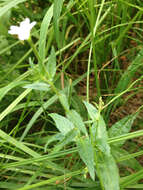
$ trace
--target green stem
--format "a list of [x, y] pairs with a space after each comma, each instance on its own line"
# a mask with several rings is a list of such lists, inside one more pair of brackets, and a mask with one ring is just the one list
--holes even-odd
[[39, 65], [39, 66], [41, 73], [44, 73], [45, 70], [44, 65], [42, 62], [42, 61], [36, 48], [31, 38], [31, 36], [28, 40], [29, 45], [30, 45], [33, 50], [33, 52], [35, 55], [38, 61]]
[[[90, 0], [89, 3], [90, 15], [90, 19], [91, 35], [91, 43], [93, 50], [93, 57], [94, 69], [95, 79], [97, 91], [97, 94], [98, 98], [99, 98], [101, 94], [100, 91], [100, 86], [98, 76], [98, 70], [96, 58], [96, 55], [95, 50], [96, 52], [95, 45], [95, 32], [96, 32], [94, 28], [95, 28], [94, 25], [97, 26], [99, 19], [99, 17], [96, 18], [98, 19], [96, 19], [95, 14], [94, 4], [94, 0]], [[96, 22], [95, 24], [95, 19], [96, 21]], [[99, 14], [97, 15], [99, 16]]]
[[28, 42], [32, 48], [35, 55], [38, 61], [39, 65], [40, 73], [42, 76], [42, 80], [46, 82], [48, 84], [49, 84], [52, 90], [58, 97], [58, 98], [62, 105], [66, 113], [68, 110], [64, 106], [61, 101], [60, 98], [60, 94], [58, 90], [55, 86], [53, 82], [52, 82], [48, 72], [46, 71], [45, 66], [40, 57], [38, 52], [33, 43], [31, 37], [30, 39], [29, 37]]
[[86, 91], [86, 99], [88, 103], [89, 101], [89, 85], [90, 71], [91, 59], [92, 49], [92, 45], [91, 43], [89, 52], [88, 63], [87, 74], [87, 78]]

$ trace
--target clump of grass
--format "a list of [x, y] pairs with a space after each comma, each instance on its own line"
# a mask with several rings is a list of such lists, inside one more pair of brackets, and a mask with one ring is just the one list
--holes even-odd
[[[84, 189], [99, 189], [112, 190], [136, 188], [142, 189], [142, 178], [143, 178], [141, 161], [135, 158], [143, 155], [143, 151], [135, 144], [141, 142], [137, 140], [143, 135], [143, 131], [140, 127], [139, 121], [143, 119], [139, 114], [142, 113], [142, 103], [140, 103], [132, 113], [128, 112], [121, 118], [117, 118], [116, 122], [111, 122], [113, 113], [117, 112], [118, 108], [128, 107], [128, 100], [142, 93], [142, 61], [143, 57], [142, 40], [142, 4], [140, 0], [131, 3], [128, 1], [115, 1], [111, 0], [106, 2], [105, 0], [97, 1], [92, 0], [88, 1], [79, 0], [75, 1], [60, 0], [35, 2], [33, 1], [14, 0], [0, 2], [0, 40], [4, 41], [0, 47], [1, 73], [0, 78], [1, 82], [0, 95], [1, 107], [0, 112], [1, 172], [0, 189], [17, 189], [21, 190], [34, 189]], [[6, 32], [9, 30], [10, 25], [16, 25], [27, 17], [32, 21], [38, 22], [31, 32], [30, 38], [24, 41], [18, 41], [17, 36], [12, 36]], [[133, 130], [134, 121], [136, 121], [136, 130]], [[81, 84], [84, 94], [79, 91]], [[142, 102], [142, 96], [140, 96], [140, 102]], [[5, 20], [7, 25], [3, 24]]]

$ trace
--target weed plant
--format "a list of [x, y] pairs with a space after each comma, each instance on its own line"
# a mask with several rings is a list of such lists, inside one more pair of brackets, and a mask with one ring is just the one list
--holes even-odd
[[[142, 127], [143, 119], [142, 114], [143, 92], [143, 28], [143, 6], [141, 0], [70, 0], [47, 0], [43, 1], [23, 0], [0, 0], [0, 99], [1, 103], [0, 110], [0, 138], [1, 150], [0, 154], [1, 162], [0, 189], [35, 190], [95, 190], [143, 189], [143, 171], [142, 160], [143, 152], [142, 147], [143, 143], [142, 139], [143, 131]], [[28, 31], [30, 25], [28, 38], [18, 40], [20, 30], [24, 36]], [[31, 22], [20, 29], [11, 26], [22, 27], [22, 21]]]

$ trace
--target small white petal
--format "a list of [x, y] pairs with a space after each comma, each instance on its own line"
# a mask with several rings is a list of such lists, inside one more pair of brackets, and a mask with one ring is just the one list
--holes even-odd
[[8, 33], [13, 34], [18, 34], [19, 32], [19, 27], [11, 25], [13, 26], [10, 27], [10, 31], [9, 29]]
[[25, 34], [21, 33], [19, 35], [18, 33], [18, 38], [21, 40], [28, 40], [30, 35], [30, 33], [23, 33]]
[[25, 20], [20, 23], [20, 27], [25, 27], [30, 24], [30, 22], [29, 18], [26, 18]]
[[18, 36], [18, 38], [21, 40], [25, 40], [29, 39], [30, 35], [30, 32], [33, 27], [36, 23], [35, 21], [31, 23], [30, 22], [29, 18], [26, 18], [25, 20], [21, 22], [19, 27], [17, 26], [11, 26], [9, 31], [8, 32], [8, 33], [13, 34], [19, 35]]
[[31, 30], [36, 24], [35, 20], [34, 23], [33, 21], [30, 25]]

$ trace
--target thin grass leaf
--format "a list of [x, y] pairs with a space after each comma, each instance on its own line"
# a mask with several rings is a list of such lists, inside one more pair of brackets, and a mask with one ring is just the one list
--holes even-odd
[[143, 179], [143, 169], [139, 171], [128, 176], [122, 178], [120, 182], [121, 187], [123, 188], [127, 187], [127, 186], [132, 184], [132, 185], [137, 183], [139, 180]]
[[[45, 162], [49, 161], [48, 162], [53, 159], [64, 156], [70, 154], [74, 153], [78, 151], [77, 148], [73, 148], [71, 149], [62, 151], [50, 154], [48, 154], [34, 158], [27, 159], [21, 160], [23, 161], [14, 162], [2, 165], [2, 168], [5, 169], [14, 167], [26, 165], [31, 164], [35, 164], [37, 162], [43, 162], [47, 161]], [[59, 165], [59, 170], [60, 172], [60, 168], [61, 168]], [[58, 168], [57, 166], [56, 170]]]
[[50, 24], [51, 20], [53, 16], [53, 4], [48, 10], [45, 16], [44, 17], [44, 18], [41, 24], [40, 32], [39, 47], [39, 54], [42, 62], [43, 62], [46, 56], [46, 45], [47, 31]]
[[5, 140], [7, 141], [5, 142], [9, 142], [9, 143], [14, 145], [15, 146], [19, 149], [32, 156], [33, 157], [39, 157], [40, 155], [31, 149], [26, 146], [22, 143], [18, 141], [14, 138], [5, 133], [4, 131], [0, 130], [0, 137]]
[[64, 0], [54, 0], [54, 2], [53, 15], [54, 27], [55, 35], [58, 46], [59, 47], [60, 47], [61, 41], [60, 37], [59, 22], [60, 15], [61, 13]]
[[128, 184], [127, 189], [131, 189], [134, 190], [132, 189], [138, 190], [136, 189], [142, 190], [143, 188], [143, 184], [134, 184], [136, 185], [131, 184], [133, 185], [129, 185]]
[[49, 184], [54, 183], [58, 180], [62, 180], [66, 178], [70, 178], [71, 177], [76, 176], [82, 173], [82, 171], [81, 170], [77, 170], [77, 171], [67, 173], [61, 176], [57, 176], [49, 179], [48, 180], [44, 180], [38, 183], [26, 186], [26, 187], [19, 188], [18, 190], [30, 190], [28, 189], [32, 190], [30, 189], [36, 189], [34, 188], [39, 187]]
[[0, 89], [0, 102], [4, 96], [12, 89], [16, 87], [17, 86], [22, 85], [26, 82], [20, 81], [16, 81], [12, 82], [6, 86]]
[[28, 95], [26, 94], [29, 94], [31, 91], [31, 89], [26, 89], [22, 94], [18, 96], [18, 98], [11, 103], [0, 115], [0, 121], [13, 110], [16, 105], [24, 98]]
[[114, 92], [115, 94], [119, 93], [123, 91], [127, 88], [131, 81], [131, 80], [137, 71], [137, 70], [143, 66], [142, 62], [143, 58], [143, 48], [142, 48], [136, 57], [133, 61], [129, 66], [122, 76], [121, 77]]
[[0, 8], [0, 17], [4, 14], [10, 9], [14, 7], [20, 3], [22, 3], [26, 1], [27, 0], [14, 0], [10, 1], [4, 6]]
[[[116, 160], [116, 162], [117, 162], [121, 163], [119, 164], [125, 167], [129, 167], [135, 170], [136, 171], [142, 169], [142, 167], [140, 163], [133, 157], [132, 158], [132, 154], [130, 154], [125, 150], [121, 148], [116, 146], [112, 146], [111, 149], [111, 151], [113, 155]], [[143, 155], [143, 150], [142, 153]]]
[[136, 152], [131, 154], [125, 155], [118, 159], [116, 160], [119, 162], [126, 160], [128, 160], [136, 157], [139, 156], [143, 155], [143, 151], [138, 151], [140, 152]]
[[0, 182], [0, 188], [3, 189], [11, 189], [14, 190], [12, 189], [17, 189], [23, 186], [23, 184], [17, 184], [14, 182]]
[[108, 143], [113, 143], [128, 140], [126, 139], [130, 139], [138, 137], [143, 135], [143, 130], [139, 130], [135, 132], [131, 132], [127, 134], [119, 136], [113, 138], [113, 137], [108, 140]]

